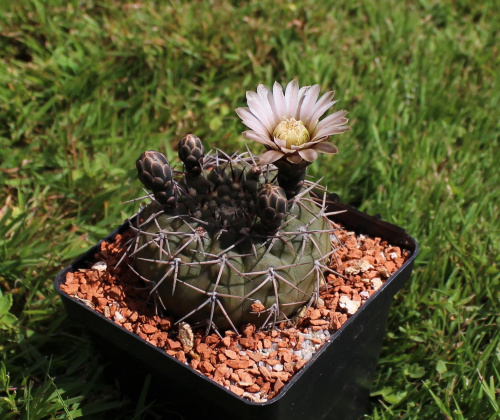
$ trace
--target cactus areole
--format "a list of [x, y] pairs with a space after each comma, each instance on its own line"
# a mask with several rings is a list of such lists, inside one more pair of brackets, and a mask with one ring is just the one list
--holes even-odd
[[[319, 185], [305, 181], [305, 171], [309, 161], [301, 159], [294, 162], [284, 154], [273, 164], [266, 163], [265, 153], [262, 160], [248, 152], [229, 156], [221, 151], [206, 153], [199, 137], [189, 134], [179, 142], [179, 157], [183, 165], [183, 171], [173, 171], [165, 155], [155, 151], [145, 151], [137, 161], [138, 178], [149, 192], [150, 203], [140, 211], [133, 228], [136, 232], [136, 238], [128, 253], [134, 270], [149, 286], [157, 304], [182, 321], [211, 330], [219, 331], [230, 328], [236, 331], [245, 323], [253, 323], [266, 329], [284, 320], [291, 320], [301, 307], [315, 302], [332, 254], [331, 236], [333, 229], [326, 213], [325, 197], [314, 198], [308, 193]], [[276, 131], [282, 137], [286, 135], [286, 125], [279, 121]], [[272, 96], [266, 99], [270, 103]]]

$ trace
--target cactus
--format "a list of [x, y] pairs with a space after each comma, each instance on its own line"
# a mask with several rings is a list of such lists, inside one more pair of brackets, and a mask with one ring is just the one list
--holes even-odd
[[207, 329], [235, 329], [248, 322], [267, 327], [292, 317], [299, 308], [313, 299], [320, 284], [331, 253], [330, 233], [332, 229], [324, 208], [312, 199], [307, 188], [288, 201], [285, 190], [274, 182], [277, 176], [275, 167], [257, 165], [255, 157], [249, 153], [228, 156], [220, 152], [204, 156], [201, 141], [190, 134], [179, 143], [179, 156], [184, 165], [184, 172], [174, 172], [163, 154], [152, 151], [144, 152], [137, 161], [138, 177], [150, 194], [151, 202], [138, 214], [137, 223], [133, 228], [136, 232], [129, 254], [133, 260], [132, 268], [148, 285], [160, 304], [181, 321], [205, 324]]
[[132, 262], [131, 268], [151, 287], [151, 293], [160, 305], [178, 318], [178, 323], [187, 321], [194, 325], [205, 325], [207, 331], [231, 328], [237, 332], [241, 324], [252, 323], [266, 328], [293, 317], [301, 306], [314, 302], [333, 251], [330, 239], [332, 228], [325, 205], [326, 190], [322, 200], [309, 194], [318, 185], [306, 181], [306, 169], [321, 153], [336, 154], [338, 148], [326, 142], [331, 135], [347, 131], [346, 111], [338, 111], [319, 122], [319, 117], [334, 104], [332, 92], [328, 92], [318, 100], [319, 89], [317, 85], [300, 88], [295, 80], [288, 84], [285, 94], [277, 82], [272, 90], [260, 84], [256, 92], [247, 92], [248, 108], [237, 108], [237, 113], [251, 130], [243, 133], [247, 138], [263, 144], [268, 151], [257, 157], [248, 152], [229, 156], [221, 151], [206, 153], [200, 139], [190, 133], [179, 142], [179, 157], [183, 165], [183, 171], [173, 171], [165, 156], [155, 151], [144, 152], [136, 162], [139, 179], [147, 190], [151, 202], [139, 212], [133, 227], [136, 233], [130, 244], [128, 254]]

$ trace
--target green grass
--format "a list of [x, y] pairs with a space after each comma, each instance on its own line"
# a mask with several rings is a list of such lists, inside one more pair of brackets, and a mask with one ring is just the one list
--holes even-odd
[[309, 172], [316, 176], [323, 175], [330, 191], [339, 193], [342, 200], [403, 227], [420, 242], [421, 250], [411, 283], [395, 298], [369, 407], [368, 419], [496, 419], [500, 414], [500, 296], [499, 243], [500, 163], [499, 7], [497, 1], [347, 1], [317, 2], [312, 0], [233, 2], [224, 0], [184, 2], [90, 0], [2, 1], [0, 10], [0, 419], [77, 418], [85, 414], [91, 418], [160, 418], [162, 413], [180, 419], [182, 412], [171, 411], [171, 401], [151, 402], [144, 395], [133, 400], [104, 378], [101, 365], [84, 330], [67, 318], [52, 283], [58, 271], [135, 211], [135, 204], [121, 204], [140, 194], [134, 171], [135, 158], [146, 148], [160, 149], [173, 158], [173, 147], [184, 133], [192, 131], [212, 146], [231, 151], [246, 147], [240, 135], [244, 128], [233, 110], [245, 103], [245, 90], [254, 90], [258, 83], [298, 79], [301, 85], [319, 83], [323, 90], [336, 89], [341, 107], [350, 111], [352, 131], [334, 139], [340, 150], [339, 156], [323, 157]]

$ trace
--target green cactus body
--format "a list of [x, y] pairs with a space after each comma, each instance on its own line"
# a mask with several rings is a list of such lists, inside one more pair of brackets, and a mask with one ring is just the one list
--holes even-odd
[[[173, 174], [177, 192], [175, 208], [154, 199], [139, 214], [133, 248], [130, 253], [134, 260], [133, 269], [150, 284], [158, 299], [168, 312], [192, 324], [205, 323], [208, 331], [212, 328], [219, 329], [236, 328], [248, 322], [261, 326], [272, 326], [278, 321], [292, 317], [297, 310], [312, 299], [322, 280], [323, 270], [331, 253], [330, 231], [331, 226], [322, 208], [315, 203], [306, 191], [287, 201], [284, 190], [270, 182], [268, 168], [257, 168], [252, 157], [237, 155], [230, 158], [216, 154], [204, 158], [202, 166], [191, 165], [196, 171]], [[253, 304], [258, 302], [261, 309], [257, 312]]]

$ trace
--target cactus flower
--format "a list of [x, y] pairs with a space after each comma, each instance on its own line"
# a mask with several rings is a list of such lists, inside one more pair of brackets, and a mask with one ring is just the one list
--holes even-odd
[[280, 84], [275, 82], [272, 90], [267, 86], [259, 84], [256, 92], [248, 91], [246, 94], [248, 107], [236, 109], [238, 116], [242, 119], [243, 123], [251, 129], [243, 133], [246, 138], [265, 144], [267, 151], [260, 156], [260, 165], [272, 163], [282, 158], [293, 164], [298, 164], [304, 161], [313, 163], [317, 158], [319, 153], [333, 154], [337, 153], [337, 147], [327, 142], [332, 135], [342, 133], [351, 129], [345, 125], [349, 120], [344, 116], [348, 113], [343, 110], [335, 112], [320, 121], [320, 117], [338, 101], [333, 101], [334, 91], [327, 92], [318, 99], [320, 90], [318, 85], [300, 87], [295, 79], [287, 84], [285, 92]]

